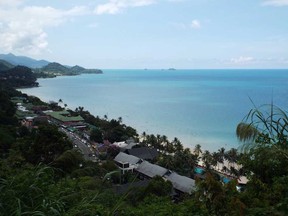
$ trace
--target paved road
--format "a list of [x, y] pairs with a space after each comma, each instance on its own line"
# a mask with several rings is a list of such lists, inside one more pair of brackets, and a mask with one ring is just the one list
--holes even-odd
[[68, 131], [63, 128], [59, 128], [60, 131], [65, 133], [68, 137], [69, 139], [73, 144], [73, 148], [79, 148], [82, 153], [84, 157], [84, 159], [89, 160], [95, 161], [96, 159], [95, 153], [90, 147], [90, 146], [88, 147], [89, 144], [86, 144], [85, 141], [80, 139], [80, 137], [75, 134]]

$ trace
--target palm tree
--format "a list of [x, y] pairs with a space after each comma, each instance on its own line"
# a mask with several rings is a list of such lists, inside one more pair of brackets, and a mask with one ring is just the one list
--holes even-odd
[[161, 138], [161, 144], [163, 147], [163, 151], [166, 155], [168, 151], [168, 139], [166, 135], [162, 135]]
[[177, 151], [183, 151], [183, 146], [180, 141], [176, 136], [172, 142], [174, 146], [176, 152]]
[[221, 171], [225, 173], [229, 170], [228, 169], [225, 165], [223, 166]]
[[157, 147], [161, 152], [162, 154], [164, 149], [164, 148], [162, 144], [162, 139], [161, 135], [157, 134], [156, 137]]
[[147, 135], [147, 143], [151, 145], [153, 147], [159, 150], [159, 148], [156, 136], [153, 134], [151, 135]]
[[[227, 152], [226, 156], [227, 155], [226, 157], [229, 163], [229, 169], [231, 170], [232, 167], [234, 168], [235, 168], [235, 164], [238, 160], [238, 156], [237, 149], [233, 148], [232, 148]], [[232, 166], [231, 168], [230, 163], [232, 163]]]
[[84, 110], [84, 107], [83, 106], [79, 106], [79, 108], [78, 108], [81, 114]]
[[215, 167], [217, 166], [219, 158], [219, 154], [217, 152], [213, 152], [211, 156], [212, 157], [211, 160], [211, 165]]
[[219, 149], [218, 152], [218, 163], [221, 163], [223, 167], [225, 152], [225, 148], [223, 147]]
[[168, 141], [167, 144], [167, 152], [170, 154], [174, 153], [174, 147], [172, 143]]
[[202, 154], [201, 145], [199, 144], [198, 143], [195, 147], [193, 152], [197, 157], [200, 156], [201, 152]]
[[147, 139], [145, 130], [142, 134], [142, 142], [146, 143], [145, 142]]
[[209, 151], [207, 150], [206, 149], [202, 155], [202, 160], [206, 169], [206, 170], [210, 170], [211, 167], [212, 157]]

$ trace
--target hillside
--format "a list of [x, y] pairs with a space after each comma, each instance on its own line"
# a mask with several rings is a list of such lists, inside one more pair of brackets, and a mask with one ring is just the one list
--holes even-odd
[[0, 71], [4, 71], [10, 69], [14, 67], [14, 65], [13, 65], [8, 62], [4, 60], [1, 60], [0, 58]]
[[93, 74], [91, 73], [95, 74], [99, 74], [104, 73], [99, 69], [87, 69], [77, 65], [70, 68], [71, 71], [76, 73], [79, 74], [86, 74], [90, 73]]
[[72, 67], [67, 67], [56, 62], [52, 62], [54, 63], [50, 63], [39, 70], [40, 74], [41, 73], [52, 75], [52, 74], [57, 76], [62, 75], [77, 75], [85, 73], [91, 73], [98, 74], [103, 73], [101, 70], [97, 69], [86, 69], [82, 67], [77, 65]]
[[50, 63], [49, 61], [43, 60], [35, 60], [35, 59], [24, 56], [17, 56], [11, 53], [7, 54], [0, 54], [0, 71], [4, 71], [12, 68], [16, 65], [26, 66], [27, 67], [32, 68], [33, 72], [36, 74], [37, 78], [52, 78], [57, 76], [68, 75], [90, 74], [102, 74], [103, 72], [99, 69], [87, 69], [83, 67], [76, 65], [72, 67], [68, 66], [65, 66], [59, 63], [55, 62]]
[[14, 65], [20, 65], [25, 66], [31, 68], [40, 68], [49, 64], [49, 62], [45, 60], [37, 60], [24, 56], [17, 56], [11, 53], [7, 54], [0, 54], [0, 59], [4, 60]]
[[17, 66], [12, 68], [1, 72], [0, 75], [0, 84], [4, 84], [9, 86], [18, 88], [19, 87], [27, 87], [38, 86], [38, 84], [36, 81], [37, 79], [35, 75], [31, 70], [30, 68], [23, 66]]
[[40, 72], [48, 73], [52, 73], [60, 75], [70, 75], [74, 74], [70, 69], [58, 63], [54, 62], [53, 63], [49, 63], [49, 64], [45, 66], [40, 69], [42, 71]]

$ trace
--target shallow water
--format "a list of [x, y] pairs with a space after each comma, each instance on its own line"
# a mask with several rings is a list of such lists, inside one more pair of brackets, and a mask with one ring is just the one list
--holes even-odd
[[169, 139], [177, 137], [181, 140], [184, 146], [194, 148], [195, 144], [200, 144], [202, 148], [214, 151], [221, 147], [230, 148], [238, 148], [239, 144], [235, 136], [235, 130], [237, 125], [253, 107], [250, 97], [256, 105], [271, 103], [273, 97], [274, 103], [285, 109], [288, 102], [286, 96], [288, 92], [287, 86], [288, 74], [286, 70], [177, 70], [173, 71], [163, 70], [104, 70], [104, 74], [98, 75], [89, 74], [78, 76], [59, 77], [51, 79], [39, 79], [40, 88], [22, 89], [23, 92], [40, 97], [44, 101], [57, 101], [61, 98], [72, 110], [81, 105], [95, 115], [102, 116], [107, 115], [109, 119], [123, 117], [123, 123], [136, 128], [140, 135], [142, 132], [167, 135]]

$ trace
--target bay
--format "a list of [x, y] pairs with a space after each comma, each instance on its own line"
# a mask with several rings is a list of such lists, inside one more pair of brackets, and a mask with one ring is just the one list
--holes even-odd
[[194, 148], [195, 144], [200, 144], [203, 149], [214, 151], [222, 147], [227, 149], [240, 147], [235, 135], [237, 125], [253, 107], [253, 103], [259, 105], [273, 103], [286, 110], [288, 103], [286, 96], [288, 92], [287, 84], [288, 78], [287, 70], [227, 70], [103, 70], [103, 74], [99, 75], [93, 74], [86, 74], [78, 76], [64, 76], [51, 79], [38, 79], [40, 87], [20, 90], [24, 93], [36, 96], [47, 102], [62, 99], [71, 110], [81, 105], [92, 114], [102, 117], [106, 114], [109, 119], [122, 117], [124, 123], [137, 129], [140, 135], [142, 132], [165, 135], [171, 140], [175, 137], [179, 138], [185, 147]]

